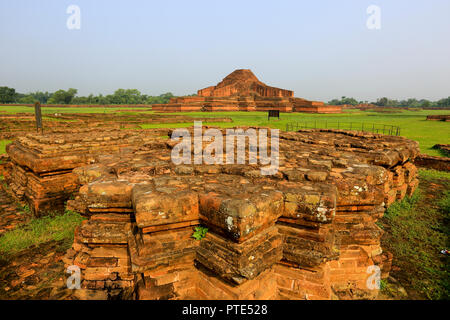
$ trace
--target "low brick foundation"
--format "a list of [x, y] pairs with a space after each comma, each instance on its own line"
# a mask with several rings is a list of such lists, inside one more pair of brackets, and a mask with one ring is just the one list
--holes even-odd
[[8, 171], [5, 176], [5, 180], [9, 187], [8, 191], [17, 201], [28, 204], [34, 216], [41, 216], [53, 211], [64, 211], [64, 204], [79, 187], [78, 177], [71, 171], [75, 168], [96, 162], [96, 157], [102, 154], [117, 155], [141, 146], [155, 139], [154, 133], [157, 137], [163, 134], [167, 135], [167, 130], [154, 130], [150, 133], [145, 131], [139, 133], [116, 130], [105, 130], [85, 129], [67, 133], [43, 135], [29, 134], [18, 138], [6, 147], [9, 156]]
[[440, 157], [432, 156], [424, 154], [421, 154], [414, 159], [414, 164], [420, 167], [437, 170], [444, 171], [450, 171], [450, 158], [448, 157]]
[[450, 115], [428, 115], [427, 118], [427, 120], [442, 121], [450, 121]]
[[242, 96], [233, 96], [229, 97], [188, 97], [172, 98], [168, 104], [155, 104], [151, 107], [153, 111], [162, 112], [196, 112], [203, 111], [207, 112], [218, 111], [261, 111], [265, 112], [271, 110], [277, 110], [281, 112], [325, 113], [323, 114], [334, 113], [342, 113], [342, 106], [336, 106], [326, 105], [322, 102], [310, 101], [304, 99], [291, 97], [264, 97]]
[[[419, 154], [418, 143], [404, 138], [335, 130], [301, 130], [280, 134], [280, 168], [276, 176], [261, 176], [259, 165], [174, 165], [169, 158], [174, 143], [168, 139], [162, 143], [150, 142], [137, 149], [121, 155], [98, 157], [97, 163], [73, 170], [82, 186], [74, 200], [68, 200], [68, 207], [90, 217], [76, 232], [74, 244], [64, 260], [67, 265], [78, 265], [82, 270], [82, 290], [102, 290], [110, 293], [125, 292], [136, 299], [373, 299], [379, 291], [369, 284], [375, 266], [380, 268], [382, 278], [389, 274], [392, 255], [382, 251], [380, 244], [381, 230], [375, 223], [391, 203], [413, 193], [417, 185], [417, 168], [410, 162]], [[194, 227], [199, 225], [208, 226], [206, 237], [199, 241], [192, 238]]]

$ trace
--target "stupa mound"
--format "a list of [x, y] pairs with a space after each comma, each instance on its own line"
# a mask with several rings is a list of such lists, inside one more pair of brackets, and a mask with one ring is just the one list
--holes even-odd
[[198, 96], [205, 97], [246, 96], [276, 97], [293, 97], [293, 91], [271, 87], [259, 81], [257, 77], [253, 74], [251, 70], [245, 69], [240, 69], [234, 71], [225, 78], [218, 85], [209, 87], [198, 91]]
[[238, 69], [231, 73], [215, 86], [212, 86], [199, 90], [197, 96], [190, 96], [186, 97], [172, 98], [168, 104], [153, 104], [152, 109], [159, 112], [208, 111], [261, 111], [278, 110], [282, 112], [334, 113], [341, 113], [343, 109], [339, 106], [332, 106], [326, 105], [322, 102], [310, 101], [300, 98], [295, 98], [293, 91], [269, 86], [258, 80], [251, 70], [245, 69]]

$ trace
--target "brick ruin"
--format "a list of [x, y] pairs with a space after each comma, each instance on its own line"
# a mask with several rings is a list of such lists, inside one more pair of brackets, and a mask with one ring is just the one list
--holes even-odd
[[342, 113], [342, 106], [332, 106], [326, 105], [322, 102], [312, 101], [294, 97], [293, 91], [268, 86], [260, 81], [250, 70], [244, 69], [240, 69], [234, 71], [222, 80], [218, 85], [199, 90], [196, 96], [192, 96], [172, 98], [168, 104], [156, 104], [152, 105], [152, 110], [162, 112], [201, 111], [259, 111], [278, 110], [282, 112], [332, 113]]
[[414, 160], [414, 164], [419, 167], [437, 170], [442, 171], [450, 171], [450, 144], [436, 144], [431, 148], [439, 151], [443, 156], [431, 156], [427, 154], [421, 154], [417, 156]]
[[[80, 129], [102, 130], [135, 129], [141, 129], [140, 125], [151, 124], [191, 123], [195, 121], [211, 121], [211, 118], [176, 115], [144, 113], [145, 109], [127, 109], [123, 108], [115, 112], [103, 113], [44, 113], [43, 120], [44, 133], [62, 133]], [[0, 139], [13, 139], [16, 137], [25, 135], [36, 130], [36, 122], [34, 114], [34, 109], [30, 109], [30, 113], [0, 114]], [[214, 118], [214, 122], [232, 122], [232, 118]], [[108, 106], [95, 106], [98, 108], [108, 108]]]
[[[375, 264], [381, 268], [382, 277], [388, 277], [392, 255], [380, 248], [381, 229], [375, 224], [389, 205], [413, 193], [418, 184], [416, 167], [411, 162], [419, 153], [418, 143], [404, 138], [357, 132], [319, 129], [280, 133], [279, 172], [273, 176], [261, 176], [260, 165], [173, 165], [170, 154], [176, 142], [161, 137], [172, 134], [168, 129], [137, 131], [94, 131], [85, 129], [75, 133], [46, 135], [28, 135], [18, 139], [7, 148], [10, 159], [6, 176], [10, 191], [19, 199], [27, 201], [37, 216], [63, 205], [88, 217], [75, 232], [73, 247], [68, 251], [64, 260], [66, 266], [77, 265], [82, 269], [82, 290], [74, 290], [83, 297], [135, 299], [370, 299], [376, 297], [377, 290], [368, 289], [369, 267]], [[205, 238], [196, 241], [192, 236], [195, 227], [200, 225], [209, 228]]]
[[250, 70], [240, 69], [241, 70], [236, 70], [223, 79], [218, 85], [209, 87], [204, 89], [198, 90], [198, 96], [205, 97], [220, 97], [236, 95], [240, 95], [249, 96], [255, 93], [262, 97], [293, 97], [294, 95], [293, 91], [272, 87], [266, 85], [258, 80], [258, 79]]
[[72, 171], [76, 168], [96, 161], [95, 156], [102, 154], [114, 154], [128, 151], [134, 147], [138, 147], [154, 139], [154, 135], [167, 136], [167, 130], [160, 130], [144, 131], [140, 134], [122, 130], [99, 130], [86, 128], [69, 132], [40, 135], [30, 133], [19, 137], [11, 144], [7, 145], [7, 152], [9, 157], [5, 159], [2, 167], [3, 175], [8, 186], [7, 190], [14, 199], [21, 203], [28, 204], [33, 216], [40, 216], [52, 211], [60, 212], [64, 210], [64, 204], [79, 187], [76, 175]]
[[450, 115], [428, 115], [427, 118], [427, 120], [438, 121], [450, 121]]
[[420, 154], [415, 158], [414, 163], [416, 166], [431, 169], [442, 171], [450, 171], [450, 157], [431, 156], [426, 154]]

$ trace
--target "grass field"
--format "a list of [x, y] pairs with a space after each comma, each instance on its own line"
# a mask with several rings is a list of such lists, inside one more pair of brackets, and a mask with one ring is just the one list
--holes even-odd
[[15, 229], [6, 233], [0, 237], [0, 256], [4, 257], [12, 255], [33, 245], [37, 245], [51, 241], [63, 241], [67, 249], [70, 247], [73, 241], [75, 227], [81, 224], [81, 223], [84, 218], [77, 213], [68, 211], [63, 215], [52, 215], [39, 218], [35, 218]]
[[[425, 116], [435, 114], [450, 114], [450, 110], [424, 110], [412, 111], [400, 110], [394, 113], [387, 113], [368, 111], [348, 110], [344, 113], [340, 114], [331, 114], [281, 113], [280, 120], [274, 120], [268, 121], [266, 112], [212, 112], [214, 113], [198, 112], [172, 113], [178, 115], [184, 115], [194, 117], [211, 117], [211, 122], [204, 122], [205, 125], [224, 127], [243, 126], [267, 126], [284, 130], [287, 122], [294, 122], [311, 121], [311, 125], [314, 121], [319, 121], [323, 126], [325, 121], [332, 122], [347, 122], [372, 124], [400, 126], [401, 130], [401, 135], [419, 142], [422, 152], [430, 155], [441, 156], [440, 152], [430, 148], [436, 144], [450, 144], [450, 123], [438, 121], [427, 121]], [[133, 108], [128, 107], [124, 109], [119, 107], [115, 108], [61, 108], [45, 107], [42, 114], [61, 113], [106, 113], [119, 111], [118, 114], [137, 114], [138, 112], [131, 111]], [[0, 106], [0, 111], [5, 111], [7, 113], [18, 113], [22, 112], [33, 113], [34, 109], [30, 107], [22, 106]], [[154, 128], [169, 127], [173, 128], [190, 126], [194, 123], [178, 123], [176, 124], [145, 124], [140, 127], [145, 128]], [[232, 119], [233, 123], [216, 123], [213, 119], [217, 117], [227, 117]], [[154, 113], [144, 108], [139, 112]]]
[[[279, 120], [274, 120], [268, 121], [266, 112], [223, 112], [207, 113], [199, 112], [175, 113], [179, 115], [209, 117], [213, 118], [211, 122], [204, 122], [205, 125], [224, 127], [256, 125], [257, 126], [267, 126], [284, 130], [288, 122], [298, 122], [309, 121], [309, 125], [313, 125], [314, 121], [318, 121], [318, 126], [324, 125], [327, 120], [327, 127], [334, 124], [335, 128], [338, 121], [342, 124], [346, 122], [384, 125], [391, 125], [401, 127], [401, 135], [419, 142], [422, 152], [430, 155], [439, 156], [443, 156], [440, 152], [431, 148], [436, 144], [450, 144], [450, 123], [438, 121], [427, 121], [426, 116], [432, 114], [450, 114], [450, 110], [446, 111], [438, 110], [422, 111], [406, 111], [395, 113], [390, 113], [366, 112], [352, 110], [342, 114], [331, 114], [327, 115], [321, 114], [291, 113], [282, 113]], [[193, 126], [193, 122], [188, 124], [153, 124], [143, 125], [142, 128], [179, 127]], [[232, 118], [233, 123], [214, 123], [213, 117], [227, 117]]]
[[[441, 250], [448, 248], [450, 228], [449, 224], [450, 214], [450, 173], [431, 170], [420, 170], [419, 174], [420, 180], [419, 188], [412, 197], [406, 197], [403, 201], [395, 203], [389, 207], [384, 216], [377, 224], [385, 230], [382, 241], [383, 250], [392, 252], [394, 257], [391, 275], [396, 279], [407, 289], [409, 298], [418, 299], [450, 299], [450, 273], [448, 257], [440, 253]], [[383, 291], [389, 296], [395, 296], [395, 284], [387, 282]]]
[[2, 154], [6, 152], [5, 147], [6, 149], [6, 145], [10, 143], [12, 141], [8, 140], [0, 140], [0, 154]]

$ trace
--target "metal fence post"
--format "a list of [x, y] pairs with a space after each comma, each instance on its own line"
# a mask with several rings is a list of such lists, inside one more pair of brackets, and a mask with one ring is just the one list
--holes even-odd
[[41, 133], [43, 133], [43, 128], [42, 115], [41, 106], [40, 102], [36, 102], [34, 106], [35, 110], [35, 114], [36, 128], [38, 133], [39, 131], [39, 129], [41, 129]]

